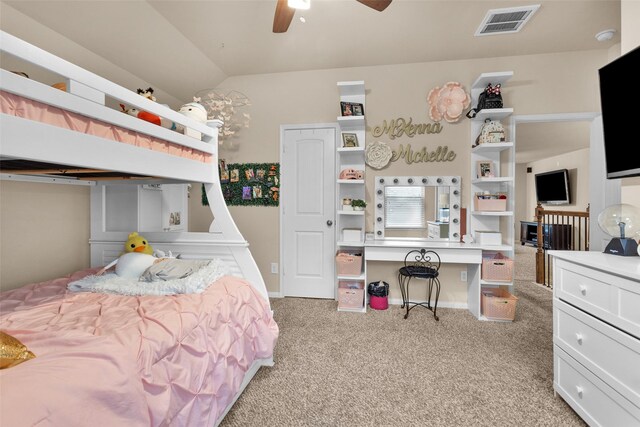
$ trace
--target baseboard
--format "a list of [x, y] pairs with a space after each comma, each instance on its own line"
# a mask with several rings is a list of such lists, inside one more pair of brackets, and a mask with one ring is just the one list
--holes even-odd
[[268, 292], [269, 299], [270, 298], [283, 298], [284, 296], [282, 292]]

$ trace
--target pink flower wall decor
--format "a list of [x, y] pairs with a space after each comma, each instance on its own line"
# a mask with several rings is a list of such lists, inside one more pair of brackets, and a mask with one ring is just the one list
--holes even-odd
[[448, 82], [442, 87], [435, 87], [428, 94], [427, 98], [429, 105], [429, 115], [432, 120], [438, 122], [443, 119], [449, 123], [454, 123], [460, 119], [464, 110], [468, 108], [470, 103], [470, 97], [459, 82]]

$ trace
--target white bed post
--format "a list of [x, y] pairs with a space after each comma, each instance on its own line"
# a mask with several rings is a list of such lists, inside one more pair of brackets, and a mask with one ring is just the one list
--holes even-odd
[[[223, 196], [219, 177], [219, 173], [214, 173], [214, 182], [210, 184], [204, 184], [209, 206], [214, 218], [208, 232], [221, 234], [223, 240], [231, 242], [237, 242], [239, 245], [229, 245], [230, 249], [240, 268], [244, 277], [250, 282], [256, 285], [256, 289], [260, 290], [264, 297], [268, 300], [268, 294], [264, 280], [252, 255], [249, 249], [249, 243], [245, 240], [231, 216]], [[217, 161], [218, 157], [218, 141], [217, 136], [209, 142], [215, 145], [214, 159]], [[207, 122], [208, 126], [217, 129], [223, 124], [217, 120], [212, 120]], [[218, 168], [217, 164], [212, 167]]]

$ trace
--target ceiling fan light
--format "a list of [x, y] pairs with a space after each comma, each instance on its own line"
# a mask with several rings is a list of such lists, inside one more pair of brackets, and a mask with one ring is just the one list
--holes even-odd
[[310, 0], [288, 0], [288, 6], [292, 8], [306, 10], [310, 8]]

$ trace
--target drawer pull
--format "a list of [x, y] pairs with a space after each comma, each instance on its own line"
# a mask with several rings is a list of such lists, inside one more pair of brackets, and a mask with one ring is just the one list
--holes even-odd
[[576, 333], [576, 339], [578, 343], [579, 344], [581, 345], [583, 341], [583, 337], [582, 334], [578, 333]]
[[580, 285], [580, 287], [579, 288], [582, 295], [586, 295], [587, 291], [587, 287], [584, 285]]
[[583, 396], [583, 388], [579, 386], [576, 386], [576, 391], [579, 397], [582, 398]]

